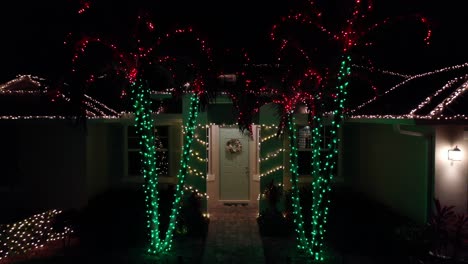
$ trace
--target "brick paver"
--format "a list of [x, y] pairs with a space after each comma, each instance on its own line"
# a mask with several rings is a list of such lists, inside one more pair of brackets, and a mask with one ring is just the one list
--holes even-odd
[[258, 208], [239, 205], [224, 205], [210, 210], [210, 221], [207, 239], [205, 243], [205, 249], [202, 262], [203, 264], [224, 263], [222, 264], [239, 263], [243, 264], [258, 263], [265, 263], [262, 241], [259, 232], [256, 220], [258, 211]]

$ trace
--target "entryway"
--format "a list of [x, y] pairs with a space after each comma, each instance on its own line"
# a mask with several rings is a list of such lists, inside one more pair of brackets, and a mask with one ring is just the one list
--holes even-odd
[[254, 126], [252, 135], [242, 133], [237, 126], [227, 126], [211, 125], [209, 128], [209, 154], [207, 182], [208, 205], [208, 213], [212, 210], [220, 206], [237, 204], [258, 209], [259, 182], [258, 153], [258, 127]]

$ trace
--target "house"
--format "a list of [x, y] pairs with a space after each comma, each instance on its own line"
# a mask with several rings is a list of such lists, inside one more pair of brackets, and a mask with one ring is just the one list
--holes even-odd
[[[104, 101], [86, 94], [83, 98], [84, 104], [85, 123], [80, 123], [69, 111], [68, 98], [63, 94], [55, 92], [44, 79], [25, 75], [10, 81], [0, 86], [0, 100], [7, 103], [0, 105], [1, 157], [2, 174], [0, 184], [0, 194], [3, 207], [48, 209], [53, 208], [67, 209], [72, 208], [83, 208], [93, 197], [110, 189], [123, 187], [140, 188], [144, 182], [140, 170], [139, 142], [134, 126], [134, 116], [131, 110], [113, 108]], [[272, 104], [261, 106], [258, 119], [252, 127], [252, 133], [241, 133], [236, 123], [232, 100], [226, 95], [220, 95], [200, 112], [185, 189], [189, 192], [198, 192], [203, 198], [208, 209], [224, 203], [242, 203], [257, 207], [264, 187], [272, 180], [277, 184], [289, 185], [287, 140], [276, 136], [279, 119], [275, 108]], [[187, 117], [188, 105], [187, 97], [175, 101], [169, 93], [152, 93], [159, 174], [160, 186], [165, 187], [175, 184], [180, 161], [183, 138], [183, 125]], [[302, 160], [302, 182], [310, 182], [310, 177], [306, 176], [310, 152], [304, 148], [299, 155]], [[307, 127], [306, 114], [300, 112], [297, 117], [299, 128]], [[165, 100], [171, 102], [160, 107]]]
[[[342, 149], [339, 163], [340, 173], [346, 185], [389, 207], [399, 213], [421, 223], [427, 222], [433, 207], [433, 199], [438, 198], [442, 205], [455, 206], [456, 213], [466, 213], [468, 209], [468, 157], [465, 153], [468, 149], [468, 105], [467, 96], [468, 84], [466, 76], [451, 78], [432, 78], [422, 74], [421, 78], [414, 78], [413, 82], [408, 86], [398, 84], [380, 96], [367, 101], [349, 113], [341, 131]], [[455, 153], [456, 157], [451, 156]]]

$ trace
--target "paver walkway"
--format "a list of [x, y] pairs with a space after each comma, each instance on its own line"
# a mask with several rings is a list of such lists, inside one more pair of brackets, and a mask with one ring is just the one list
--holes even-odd
[[258, 208], [239, 205], [225, 205], [210, 210], [210, 220], [209, 227], [202, 263], [207, 264], [221, 263], [226, 264], [235, 263], [248, 264], [253, 263], [257, 264], [265, 263], [262, 241], [259, 232], [256, 220], [258, 211]]

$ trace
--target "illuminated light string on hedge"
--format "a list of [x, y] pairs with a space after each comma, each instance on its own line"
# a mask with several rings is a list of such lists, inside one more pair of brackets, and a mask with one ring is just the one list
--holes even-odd
[[[424, 77], [430, 76], [435, 74], [447, 72], [464, 68], [468, 67], [468, 62], [462, 64], [446, 67], [429, 72], [427, 72], [415, 75], [412, 76], [392, 87], [383, 93], [380, 97], [383, 96], [392, 92], [396, 89], [404, 85], [413, 80]], [[350, 115], [351, 114], [359, 110], [378, 99], [379, 97], [378, 98], [377, 96], [365, 102], [358, 106], [354, 109], [349, 111]]]
[[25, 253], [32, 250], [46, 246], [48, 242], [51, 242], [56, 240], [63, 239], [74, 232], [69, 226], [65, 226], [63, 232], [54, 231], [52, 225], [55, 217], [63, 212], [59, 210], [51, 210], [38, 214], [34, 215], [21, 221], [11, 224], [5, 224], [0, 232], [0, 261], [10, 256], [12, 256]]

